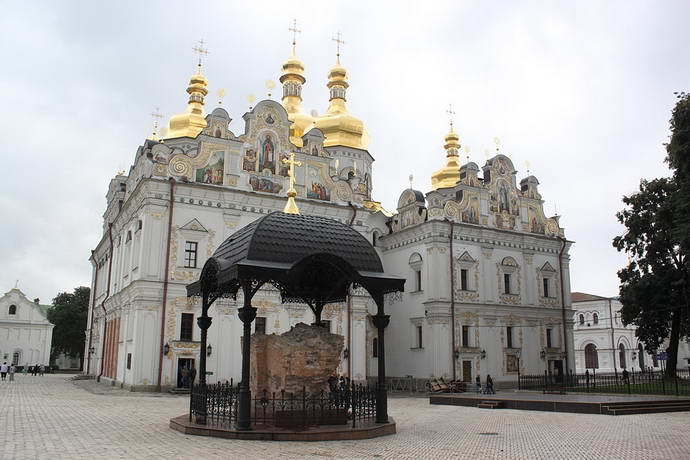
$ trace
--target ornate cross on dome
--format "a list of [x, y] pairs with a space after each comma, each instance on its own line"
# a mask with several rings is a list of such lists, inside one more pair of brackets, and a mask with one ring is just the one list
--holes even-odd
[[163, 115], [158, 111], [160, 110], [157, 106], [155, 110], [151, 115], [154, 120], [154, 124], [153, 135], [154, 141], [157, 137], [157, 135], [158, 125], [159, 119], [163, 119]]
[[454, 128], [453, 125], [453, 117], [455, 114], [455, 113], [452, 108], [452, 104], [449, 104], [449, 107], [447, 111], [446, 109], [446, 113], [448, 113], [449, 117], [450, 128], [451, 132], [452, 132]]
[[287, 30], [293, 32], [293, 40], [292, 44], [293, 46], [293, 50], [292, 48], [293, 56], [295, 53], [296, 41], [296, 37], [298, 33], [301, 33], [301, 30], [297, 29], [297, 20], [293, 18], [293, 26]]
[[340, 45], [345, 44], [345, 43], [341, 38], [341, 33], [342, 32], [338, 31], [336, 37], [332, 38], [332, 41], [335, 41], [337, 44], [337, 61], [339, 65], [340, 61], [339, 63], [340, 52]]
[[281, 162], [289, 166], [288, 174], [290, 186], [287, 192], [288, 200], [284, 208], [283, 212], [290, 214], [299, 214], [299, 210], [294, 199], [296, 196], [296, 190], [294, 189], [295, 177], [294, 170], [294, 166], [301, 166], [302, 162], [295, 160], [295, 153], [291, 152], [289, 155], [289, 159], [282, 158]]
[[198, 68], [201, 69], [202, 65], [202, 58], [204, 55], [208, 55], [209, 53], [208, 49], [204, 48], [205, 41], [202, 39], [198, 41], [198, 45], [193, 47], [193, 51], [197, 53], [199, 57], [198, 58]]
[[218, 105], [222, 105], [223, 99], [225, 97], [226, 93], [225, 89], [221, 88], [216, 92], [216, 93], [219, 99]]

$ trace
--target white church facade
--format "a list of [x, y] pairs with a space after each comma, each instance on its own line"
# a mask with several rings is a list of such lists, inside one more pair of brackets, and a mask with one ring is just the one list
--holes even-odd
[[47, 320], [47, 312], [50, 306], [40, 304], [39, 299], [29, 300], [19, 288], [13, 288], [0, 298], [0, 363], [5, 362], [19, 366], [49, 365], [53, 330], [54, 325]]
[[[396, 213], [388, 213], [373, 198], [372, 156], [367, 149], [367, 132], [362, 122], [346, 111], [347, 73], [339, 61], [328, 73], [329, 108], [323, 116], [306, 115], [301, 109], [304, 66], [293, 54], [282, 67], [283, 101], [263, 100], [243, 115], [243, 132], [232, 132], [229, 113], [220, 106], [207, 115], [203, 111], [208, 82], [200, 70], [190, 78], [188, 110], [172, 117], [165, 132], [155, 134], [138, 148], [128, 173], [115, 176], [109, 185], [101, 239], [92, 252], [92, 296], [86, 333], [85, 372], [134, 390], [163, 390], [181, 385], [181, 368], [198, 365], [200, 353], [207, 354], [208, 382], [239, 379], [242, 326], [234, 299], [218, 299], [208, 312], [214, 321], [208, 332], [208, 347], [201, 351], [196, 321], [201, 309], [199, 300], [187, 298], [185, 287], [198, 278], [205, 261], [224, 240], [239, 229], [263, 215], [283, 209], [288, 182], [287, 166], [281, 161], [294, 152], [301, 165], [295, 168], [299, 212], [333, 218], [353, 227], [376, 247], [387, 273], [407, 278], [405, 293], [389, 299], [390, 326], [386, 329], [387, 374], [394, 377], [484, 379], [488, 373], [501, 385], [516, 382], [517, 373], [563, 372], [574, 367], [568, 252], [572, 242], [566, 240], [556, 218], [546, 218], [534, 175], [516, 181], [517, 172], [509, 158], [499, 153], [483, 166], [481, 178], [476, 163], [458, 163], [459, 138], [453, 131], [445, 138], [447, 165], [432, 177], [433, 190], [425, 194], [411, 189], [402, 191]], [[326, 305], [323, 316], [332, 332], [345, 336], [345, 346], [339, 371], [359, 382], [376, 375], [375, 329], [370, 318], [375, 309], [372, 298], [356, 288], [346, 303]], [[311, 323], [314, 317], [306, 305], [282, 304], [278, 291], [265, 287], [252, 300], [258, 311], [254, 333], [283, 333], [299, 322]]]

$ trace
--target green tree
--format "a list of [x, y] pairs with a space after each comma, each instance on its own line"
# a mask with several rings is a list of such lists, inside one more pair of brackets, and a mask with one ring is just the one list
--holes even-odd
[[673, 171], [673, 177], [641, 181], [639, 192], [622, 198], [626, 208], [617, 214], [617, 218], [626, 228], [625, 234], [614, 238], [613, 244], [618, 250], [627, 252], [631, 257], [629, 265], [618, 272], [620, 281], [621, 315], [624, 323], [637, 325], [637, 337], [645, 343], [647, 350], [657, 351], [667, 337], [669, 341], [666, 372], [669, 377], [676, 373], [679, 339], [687, 336], [690, 328], [690, 298], [687, 254], [690, 247], [690, 101], [687, 94], [681, 92], [670, 122], [672, 135], [671, 140], [666, 146], [668, 155], [666, 159]]
[[53, 300], [52, 306], [48, 311], [48, 320], [55, 325], [53, 332], [51, 355], [51, 359], [62, 353], [71, 357], [80, 356], [80, 368], [83, 368], [83, 357], [85, 342], [84, 332], [87, 326], [88, 308], [90, 293], [90, 287], [76, 287], [73, 293], [59, 293]]

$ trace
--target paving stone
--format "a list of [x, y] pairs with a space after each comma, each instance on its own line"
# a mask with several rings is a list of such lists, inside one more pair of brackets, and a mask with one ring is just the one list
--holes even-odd
[[0, 459], [181, 458], [227, 459], [270, 458], [290, 459], [308, 457], [351, 459], [389, 458], [394, 459], [585, 459], [598, 458], [634, 460], [690, 458], [689, 412], [615, 416], [504, 410], [490, 410], [453, 406], [430, 406], [427, 398], [393, 397], [389, 400], [390, 414], [396, 419], [398, 431], [396, 435], [371, 440], [330, 442], [266, 442], [229, 440], [185, 435], [168, 428], [169, 419], [186, 412], [188, 405], [187, 397], [129, 392], [102, 386], [93, 382], [71, 382], [63, 375], [27, 376], [17, 375], [15, 382], [0, 382]]

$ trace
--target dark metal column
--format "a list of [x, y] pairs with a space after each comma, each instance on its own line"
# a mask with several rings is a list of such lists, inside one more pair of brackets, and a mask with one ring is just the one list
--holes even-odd
[[[207, 331], [212, 322], [212, 318], [207, 316], [209, 305], [208, 298], [208, 294], [204, 292], [202, 299], [202, 312], [201, 316], [197, 318], [197, 323], [200, 329], [200, 343], [199, 370], [199, 386], [201, 390], [200, 394], [205, 398], [206, 393], [205, 389], [206, 385], [206, 371], [207, 373], [206, 358]], [[199, 405], [197, 409], [197, 414], [195, 422], [202, 425], [206, 425], [207, 406], [207, 402], [203, 400], [203, 404]], [[195, 393], [194, 388], [194, 382], [189, 383], [191, 384], [190, 398], [194, 398]]]
[[239, 311], [239, 317], [243, 324], [242, 361], [242, 379], [240, 384], [239, 397], [239, 408], [237, 430], [251, 430], [251, 393], [249, 384], [250, 376], [250, 354], [251, 332], [251, 324], [256, 316], [257, 309], [251, 306], [251, 301], [253, 294], [251, 288], [243, 285], [244, 299], [244, 306]]
[[390, 315], [385, 315], [384, 308], [384, 299], [382, 293], [374, 297], [377, 307], [377, 314], [373, 316], [373, 321], [378, 330], [378, 375], [377, 384], [376, 423], [388, 423], [387, 402], [386, 375], [385, 362], [385, 351], [384, 332], [389, 323]]

